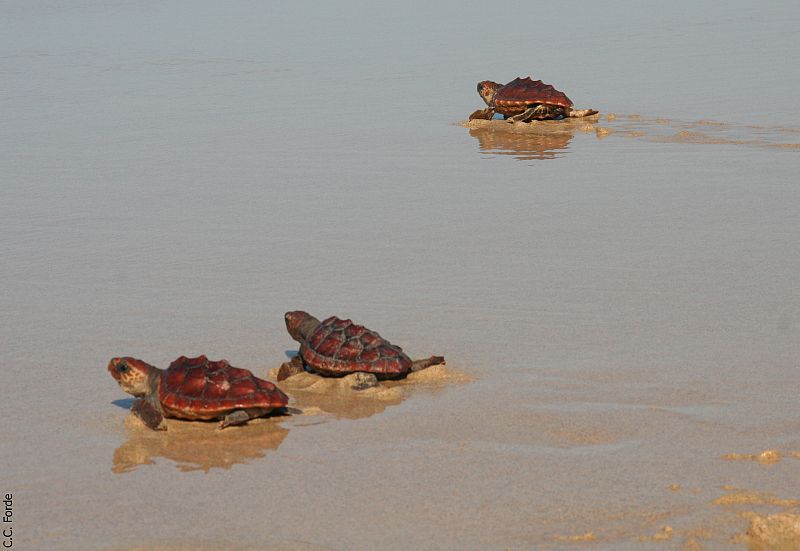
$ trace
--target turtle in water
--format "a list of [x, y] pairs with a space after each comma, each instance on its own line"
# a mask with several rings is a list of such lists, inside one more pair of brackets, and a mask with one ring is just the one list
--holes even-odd
[[573, 108], [573, 103], [564, 93], [556, 89], [552, 85], [544, 84], [541, 80], [533, 81], [530, 77], [518, 78], [504, 85], [491, 81], [482, 81], [477, 84], [477, 91], [489, 108], [476, 111], [470, 115], [469, 120], [478, 119], [491, 119], [496, 112], [503, 115], [508, 122], [528, 122], [534, 120], [544, 120], [571, 117], [582, 117], [598, 114], [597, 110], [589, 109], [577, 110]]
[[278, 381], [306, 369], [324, 376], [343, 376], [354, 375], [354, 388], [360, 389], [375, 386], [378, 380], [402, 378], [410, 372], [445, 363], [444, 357], [439, 356], [413, 361], [399, 347], [388, 342], [377, 333], [347, 319], [343, 320], [333, 316], [321, 321], [302, 310], [285, 313], [286, 327], [291, 337], [300, 343], [299, 354], [279, 372]]
[[205, 355], [194, 358], [179, 357], [164, 371], [141, 360], [129, 357], [119, 357], [109, 360], [108, 371], [124, 391], [138, 398], [131, 409], [147, 426], [155, 430], [166, 430], [165, 417], [195, 420], [221, 419], [220, 428], [244, 423], [253, 418], [265, 416], [276, 410], [284, 408], [288, 403], [288, 397], [272, 383], [255, 377], [249, 370], [233, 367], [225, 360], [209, 361]]

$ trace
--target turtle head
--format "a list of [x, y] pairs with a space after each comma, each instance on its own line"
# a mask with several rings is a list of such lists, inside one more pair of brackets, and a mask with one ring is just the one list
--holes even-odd
[[159, 370], [157, 368], [142, 361], [131, 357], [118, 357], [110, 360], [108, 366], [108, 370], [111, 375], [125, 392], [137, 397], [142, 397], [151, 392], [150, 376]]
[[292, 338], [301, 343], [308, 338], [320, 323], [318, 319], [303, 311], [293, 311], [285, 313], [285, 321], [287, 330]]
[[493, 102], [494, 95], [501, 86], [501, 85], [495, 82], [486, 80], [488, 81], [480, 81], [477, 86], [477, 91], [484, 101], [489, 107], [494, 107]]

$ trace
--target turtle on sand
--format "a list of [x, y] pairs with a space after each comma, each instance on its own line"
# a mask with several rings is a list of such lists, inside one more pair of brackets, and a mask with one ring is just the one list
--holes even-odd
[[444, 357], [439, 356], [413, 361], [399, 347], [388, 342], [377, 333], [347, 319], [343, 320], [334, 315], [322, 321], [303, 311], [294, 311], [285, 313], [286, 327], [291, 337], [300, 343], [299, 354], [281, 368], [278, 377], [279, 381], [296, 373], [306, 370], [325, 376], [349, 376], [353, 378], [353, 388], [360, 389], [376, 386], [378, 379], [393, 379], [402, 378], [410, 372], [445, 363]]
[[524, 78], [517, 78], [504, 85], [491, 81], [482, 81], [477, 84], [477, 91], [489, 108], [475, 111], [470, 115], [469, 120], [478, 119], [491, 119], [496, 112], [503, 115], [508, 122], [529, 122], [533, 120], [540, 120], [557, 119], [569, 117], [584, 117], [597, 114], [597, 110], [589, 109], [577, 110], [573, 108], [573, 103], [564, 93], [545, 83], [540, 80], [534, 81], [529, 77]]
[[250, 419], [267, 415], [288, 405], [288, 397], [272, 383], [254, 376], [249, 370], [233, 367], [225, 360], [211, 361], [202, 355], [195, 358], [179, 357], [164, 371], [141, 360], [129, 357], [119, 357], [109, 360], [108, 371], [124, 391], [138, 398], [131, 409], [147, 426], [155, 430], [166, 430], [165, 417], [194, 420], [206, 420], [221, 419], [220, 428], [245, 423]]

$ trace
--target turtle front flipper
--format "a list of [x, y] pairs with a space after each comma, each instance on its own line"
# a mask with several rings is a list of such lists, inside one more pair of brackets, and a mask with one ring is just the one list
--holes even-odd
[[161, 408], [156, 406], [151, 401], [141, 398], [135, 401], [131, 408], [131, 412], [135, 415], [148, 427], [154, 430], [167, 430], [167, 428]]
[[477, 110], [470, 115], [468, 120], [480, 119], [483, 120], [488, 120], [492, 119], [495, 113], [494, 108], [487, 108], [485, 109]]
[[418, 371], [437, 365], [441, 365], [446, 363], [444, 357], [440, 356], [432, 356], [425, 359], [416, 360], [412, 362], [411, 371], [414, 372]]
[[302, 358], [299, 354], [295, 356], [288, 362], [283, 363], [279, 369], [276, 377], [279, 382], [284, 380], [294, 375], [301, 373], [305, 371]]

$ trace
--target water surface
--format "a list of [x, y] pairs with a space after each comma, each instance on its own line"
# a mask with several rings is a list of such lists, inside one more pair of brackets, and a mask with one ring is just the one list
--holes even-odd
[[[0, 257], [4, 400], [3, 488], [14, 495], [14, 543], [25, 549], [229, 548], [234, 549], [421, 549], [640, 548], [650, 545], [723, 547], [749, 526], [742, 512], [797, 514], [800, 474], [797, 392], [800, 382], [800, 202], [797, 110], [800, 10], [794, 3], [676, 3], [658, 6], [513, 3], [500, 15], [480, 3], [318, 4], [179, 2], [9, 2], [0, 3]], [[415, 356], [445, 354], [449, 368], [473, 381], [408, 391], [395, 402], [364, 406], [361, 414], [324, 413], [262, 421], [215, 439], [197, 426], [165, 436], [144, 433], [127, 420], [126, 397], [104, 370], [110, 356], [135, 355], [162, 367], [181, 354], [225, 358], [264, 377], [296, 347], [282, 325], [285, 310], [351, 318], [377, 330]], [[478, 134], [457, 124], [482, 105], [474, 87], [480, 79], [505, 80], [530, 74], [563, 89], [578, 106], [601, 110], [598, 121], [535, 139]], [[768, 448], [782, 453], [778, 463], [724, 459], [725, 454], [758, 454]]]

